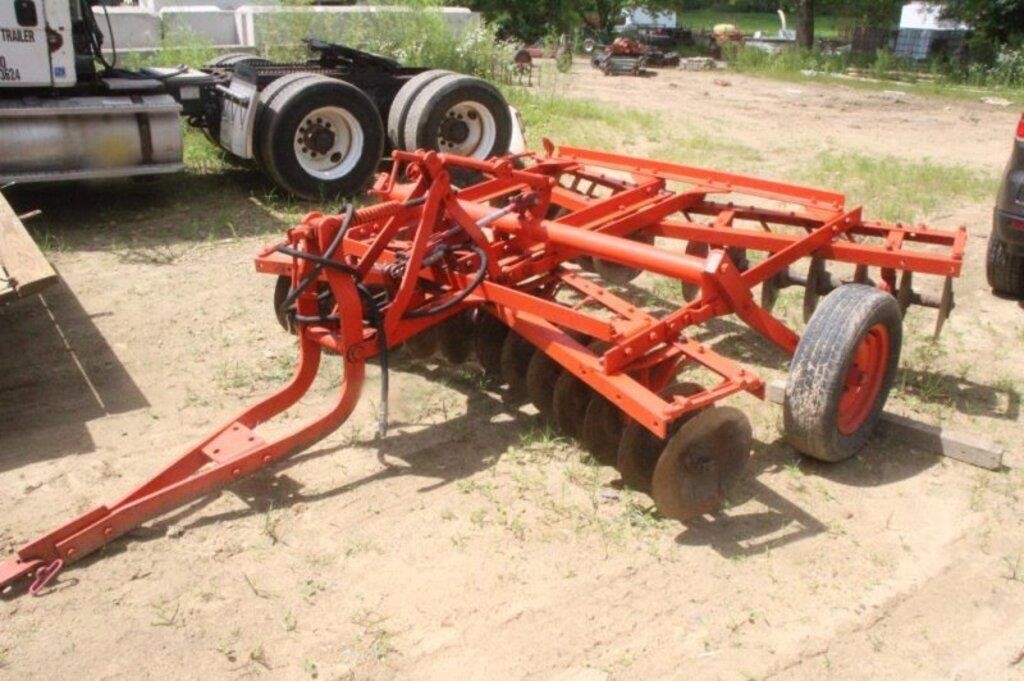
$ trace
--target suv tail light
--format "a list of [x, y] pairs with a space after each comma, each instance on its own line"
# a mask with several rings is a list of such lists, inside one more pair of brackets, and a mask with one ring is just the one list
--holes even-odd
[[1017, 139], [1020, 141], [1024, 141], [1024, 115], [1022, 115], [1021, 119], [1018, 124], [1016, 134]]

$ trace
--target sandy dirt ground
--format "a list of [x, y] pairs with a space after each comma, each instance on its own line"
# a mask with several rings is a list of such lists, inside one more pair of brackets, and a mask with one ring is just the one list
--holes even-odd
[[[542, 430], [530, 408], [511, 414], [474, 369], [409, 363], [392, 373], [392, 431], [375, 440], [372, 427], [379, 375], [374, 367], [354, 418], [335, 434], [272, 469], [151, 523], [63, 573], [43, 597], [0, 601], [0, 675], [10, 678], [508, 678], [582, 680], [653, 678], [1024, 678], [1024, 454], [1019, 396], [1024, 386], [1024, 310], [989, 295], [982, 274], [990, 204], [945, 204], [929, 220], [942, 225], [968, 224], [973, 233], [955, 312], [938, 347], [911, 340], [903, 361], [916, 386], [933, 381], [942, 391], [897, 390], [891, 407], [1006, 445], [1006, 469], [991, 473], [877, 437], [857, 458], [833, 467], [802, 460], [781, 439], [779, 408], [741, 397], [730, 401], [749, 412], [757, 438], [751, 466], [723, 512], [685, 526], [658, 518], [647, 497], [619, 489], [615, 470], [592, 463], [578, 446]], [[6, 553], [72, 515], [119, 496], [213, 426], [288, 376], [295, 347], [272, 319], [270, 278], [254, 275], [251, 256], [285, 227], [259, 198], [266, 189], [252, 173], [231, 170], [217, 177], [168, 179], [154, 184], [55, 188], [13, 194], [18, 209], [45, 208], [32, 227], [63, 245], [50, 254], [65, 284], [0, 312], [0, 547]], [[608, 79], [581, 66], [569, 94], [651, 109], [693, 130], [731, 137], [771, 157], [782, 152], [798, 162], [828, 148], [967, 166], [995, 177], [1006, 160], [1016, 112], [973, 103], [727, 76], [732, 86], [715, 86], [712, 74], [664, 74], [654, 79]], [[781, 375], [786, 362], [739, 326], [724, 324], [711, 340], [767, 376]], [[926, 336], [934, 313], [915, 309], [907, 320], [910, 335]], [[326, 376], [306, 402], [309, 410], [329, 399], [337, 377]], [[219, 225], [214, 239], [198, 228]]]

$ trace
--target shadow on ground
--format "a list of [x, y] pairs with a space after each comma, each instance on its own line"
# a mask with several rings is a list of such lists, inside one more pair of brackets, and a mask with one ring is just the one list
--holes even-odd
[[86, 422], [105, 416], [147, 407], [148, 402], [71, 290], [63, 284], [58, 284], [40, 295], [0, 308], [0, 421], [0, 472], [38, 461], [92, 451], [94, 444], [86, 426]]
[[[688, 523], [676, 540], [680, 545], [707, 545], [725, 558], [750, 557], [822, 533], [828, 528], [798, 504], [760, 482], [757, 477], [764, 473], [778, 473], [786, 471], [796, 476], [821, 477], [846, 486], [863, 487], [880, 487], [916, 476], [937, 463], [937, 457], [901, 446], [884, 438], [874, 438], [862, 452], [846, 462], [830, 464], [799, 456], [782, 438], [769, 444], [755, 441], [753, 454], [744, 480], [730, 496], [728, 507], [717, 513]], [[757, 501], [764, 508], [752, 511], [738, 509], [750, 500]]]
[[46, 250], [114, 251], [131, 260], [133, 249], [262, 234], [282, 234], [287, 221], [281, 215], [299, 215], [312, 210], [332, 211], [338, 202], [303, 202], [284, 196], [265, 177], [253, 170], [234, 168], [211, 174], [182, 173], [141, 181], [121, 180], [18, 186], [6, 190], [6, 196], [19, 214], [38, 209], [42, 213], [25, 224], [33, 236]]
[[[488, 469], [535, 424], [540, 417], [516, 411], [506, 420], [493, 419], [506, 411], [500, 397], [482, 389], [472, 380], [453, 381], [444, 369], [415, 366], [405, 368], [433, 380], [447, 376], [446, 384], [468, 395], [466, 413], [444, 422], [408, 432], [401, 432], [405, 424], [395, 424], [391, 434], [379, 440], [360, 442], [358, 446], [377, 448], [381, 470], [334, 488], [306, 492], [301, 484], [286, 474], [288, 469], [314, 459], [343, 452], [349, 444], [307, 450], [228, 488], [246, 503], [246, 507], [212, 515], [196, 515], [217, 497], [214, 493], [131, 533], [132, 540], [146, 541], [164, 536], [172, 526], [184, 531], [299, 504], [312, 504], [396, 477], [411, 476], [429, 481], [418, 490], [423, 494]], [[743, 481], [731, 495], [727, 509], [686, 525], [676, 540], [680, 545], [706, 545], [728, 558], [754, 555], [826, 532], [826, 526], [797, 503], [759, 481], [758, 475], [797, 469], [800, 475], [825, 477], [840, 484], [858, 486], [882, 486], [919, 474], [937, 461], [933, 456], [906, 450], [883, 440], [874, 441], [865, 452], [842, 464], [825, 464], [801, 458], [782, 439], [769, 443], [755, 441], [751, 461]], [[764, 508], [738, 510], [752, 499]], [[470, 446], [453, 447], [456, 441]]]

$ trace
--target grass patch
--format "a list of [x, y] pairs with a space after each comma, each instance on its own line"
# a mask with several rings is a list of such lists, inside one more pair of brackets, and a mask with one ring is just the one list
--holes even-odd
[[554, 87], [540, 91], [528, 90], [524, 88], [508, 87], [504, 93], [509, 102], [519, 110], [523, 117], [532, 149], [538, 148], [540, 139], [546, 137], [557, 143], [607, 148], [628, 144], [642, 138], [657, 141], [663, 128], [662, 120], [657, 114], [631, 109], [625, 110], [588, 100], [563, 97]]
[[926, 161], [906, 161], [891, 157], [878, 157], [849, 152], [822, 152], [798, 176], [801, 181], [826, 187], [842, 187], [847, 195], [849, 205], [865, 205], [871, 213], [865, 217], [889, 220], [916, 221], [944, 206], [949, 206], [959, 200], [983, 200], [993, 195], [998, 179], [963, 167], [941, 164]]
[[[875, 91], [896, 89], [923, 96], [977, 100], [983, 97], [1000, 97], [1024, 105], [1024, 89], [1012, 86], [1012, 76], [984, 75], [965, 79], [962, 74], [949, 71], [948, 66], [940, 62], [919, 63], [900, 58], [883, 49], [872, 55], [853, 55], [848, 53], [826, 54], [818, 50], [788, 49], [772, 54], [753, 48], [732, 47], [727, 50], [727, 57], [732, 68], [741, 73], [792, 82], [819, 82], [831, 85], [842, 84], [857, 89]], [[862, 76], [852, 77], [847, 72], [852, 67], [860, 68]]]
[[690, 165], [719, 167], [733, 172], [742, 171], [750, 172], [765, 159], [761, 153], [754, 148], [735, 142], [727, 141], [705, 133], [695, 133], [690, 135], [673, 137], [664, 144], [651, 152], [650, 156], [655, 159]]
[[223, 151], [206, 137], [202, 131], [189, 125], [183, 120], [181, 124], [183, 129], [183, 138], [184, 142], [183, 153], [184, 162], [188, 172], [201, 175], [214, 174], [229, 169], [232, 165], [227, 159]]
[[[732, 23], [745, 33], [752, 33], [759, 31], [769, 35], [775, 35], [780, 28], [779, 18], [775, 12], [748, 12], [730, 11], [720, 8], [708, 8], [697, 10], [683, 10], [677, 14], [678, 23], [697, 31], [704, 29], [710, 31], [717, 23]], [[838, 36], [840, 19], [834, 16], [815, 14], [815, 36], [819, 38], [834, 38]], [[788, 28], [796, 29], [795, 14], [787, 15]]]

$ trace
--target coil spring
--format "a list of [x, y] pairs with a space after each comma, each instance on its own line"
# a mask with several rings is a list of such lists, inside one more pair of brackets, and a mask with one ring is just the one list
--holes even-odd
[[369, 206], [363, 207], [356, 210], [353, 226], [365, 224], [382, 220], [396, 215], [403, 209], [403, 205], [396, 201], [388, 201]]

